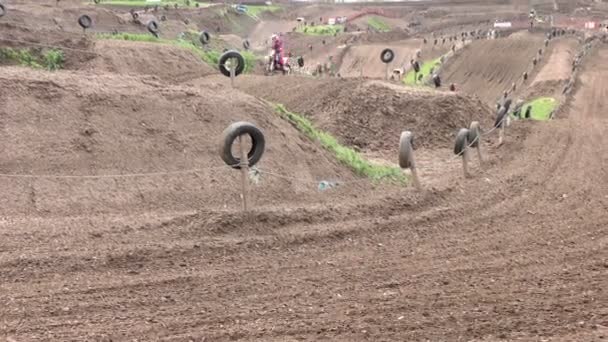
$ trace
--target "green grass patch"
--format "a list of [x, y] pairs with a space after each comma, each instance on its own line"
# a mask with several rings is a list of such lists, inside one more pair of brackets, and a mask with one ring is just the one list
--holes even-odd
[[281, 7], [277, 5], [246, 5], [247, 10], [247, 14], [257, 20], [262, 13], [267, 12], [276, 12], [281, 10]]
[[534, 120], [545, 121], [551, 119], [551, 114], [558, 104], [558, 102], [555, 98], [549, 97], [541, 97], [527, 103], [523, 105], [520, 113], [522, 118], [523, 118], [528, 108], [528, 107], [532, 106], [531, 113], [530, 111], [531, 116], [530, 118]]
[[53, 49], [47, 50], [41, 53], [34, 52], [34, 50], [28, 49], [0, 48], [0, 60], [5, 62], [18, 64], [22, 66], [30, 67], [36, 69], [46, 69], [52, 71], [62, 69], [65, 61], [65, 57], [63, 51], [58, 49]]
[[368, 19], [368, 25], [375, 30], [379, 32], [387, 32], [391, 30], [391, 27], [385, 22], [381, 19], [377, 17], [372, 17]]
[[344, 31], [344, 25], [316, 25], [314, 26], [307, 26], [299, 27], [295, 30], [298, 32], [310, 35], [321, 35], [331, 36]]
[[[108, 39], [146, 42], [164, 44], [176, 46], [190, 51], [202, 59], [202, 60], [215, 68], [218, 68], [219, 59], [222, 54], [222, 51], [211, 49], [204, 49], [197, 44], [199, 32], [186, 32], [182, 37], [182, 39], [172, 40], [155, 37], [149, 34], [117, 33], [119, 34], [98, 34], [97, 39]], [[240, 51], [245, 61], [245, 72], [250, 72], [255, 66], [257, 56], [248, 51]]]
[[400, 168], [374, 164], [364, 158], [356, 151], [339, 143], [336, 138], [325, 132], [316, 129], [310, 120], [300, 115], [288, 111], [284, 106], [279, 104], [276, 107], [277, 112], [284, 118], [294, 125], [297, 129], [311, 139], [320, 143], [324, 148], [333, 153], [340, 162], [354, 170], [356, 174], [370, 178], [373, 180], [388, 180], [403, 183], [407, 182], [407, 179]]
[[[180, 7], [195, 7], [197, 2], [193, 0], [188, 1], [186, 0], [163, 0], [156, 2], [148, 2], [145, 0], [101, 0], [99, 5], [129, 6], [134, 7], [146, 7], [144, 6], [152, 7], [156, 5], [163, 6], [167, 5], [172, 6], [176, 4]], [[207, 3], [199, 2], [199, 7], [207, 7], [211, 4]], [[90, 1], [85, 1], [85, 3], [90, 3]]]
[[430, 61], [421, 62], [423, 63], [420, 66], [420, 72], [417, 74], [420, 75], [420, 74], [424, 75], [423, 79], [420, 83], [416, 79], [416, 74], [413, 69], [409, 71], [403, 81], [407, 85], [420, 85], [424, 83], [430, 77], [430, 73], [431, 69], [437, 70], [441, 64], [441, 58], [438, 58]]

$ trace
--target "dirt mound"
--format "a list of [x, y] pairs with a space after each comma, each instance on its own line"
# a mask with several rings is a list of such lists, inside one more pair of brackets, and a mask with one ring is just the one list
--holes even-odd
[[529, 71], [532, 61], [544, 40], [542, 36], [525, 34], [502, 39], [488, 40], [477, 40], [468, 45], [447, 61], [441, 72], [441, 76], [445, 84], [455, 83], [460, 91], [479, 96], [486, 103], [493, 104], [505, 90], [509, 90], [513, 82], [521, 82], [524, 71]]
[[415, 133], [418, 146], [430, 147], [447, 146], [453, 138], [455, 130], [469, 125], [472, 120], [480, 120], [485, 123], [490, 119], [491, 110], [480, 102], [463, 95], [422, 89], [416, 90], [382, 82], [359, 79], [341, 79], [337, 78], [315, 79], [296, 77], [246, 77], [238, 85], [253, 94], [269, 100], [283, 103], [288, 109], [308, 116], [321, 128], [334, 134], [345, 144], [358, 147], [364, 150], [394, 150], [402, 130], [409, 130]]
[[119, 74], [134, 75], [140, 74], [145, 75], [155, 75], [166, 81], [181, 82], [216, 73], [218, 72], [200, 59], [201, 58], [190, 51], [181, 47], [164, 44], [128, 41], [108, 40], [101, 40], [96, 42], [94, 50], [98, 55], [86, 65], [83, 68], [92, 72], [110, 72]]
[[435, 48], [430, 44], [423, 44], [422, 40], [415, 39], [393, 42], [381, 45], [356, 45], [347, 47], [343, 55], [340, 66], [338, 71], [342, 77], [357, 77], [362, 76], [367, 77], [386, 78], [386, 65], [380, 61], [380, 56], [382, 51], [387, 48], [391, 48], [395, 54], [395, 58], [389, 65], [389, 73], [392, 69], [405, 67], [410, 68], [410, 60], [415, 57], [416, 51], [420, 49], [422, 61], [438, 58], [450, 49], [451, 43]]
[[[0, 181], [7, 196], [2, 201], [3, 213], [15, 211], [36, 214], [63, 212], [104, 212], [126, 208], [130, 210], [179, 209], [205, 207], [238, 207], [239, 173], [226, 168], [217, 154], [221, 133], [232, 122], [242, 120], [254, 122], [264, 131], [268, 147], [259, 167], [308, 181], [326, 177], [351, 178], [350, 173], [335, 163], [331, 157], [281, 119], [270, 109], [250, 96], [221, 87], [197, 89], [178, 86], [168, 86], [151, 77], [132, 77], [117, 75], [95, 75], [77, 72], [45, 73], [14, 67], [4, 67], [0, 80], [5, 99], [0, 106], [0, 114], [6, 133], [0, 139], [3, 146], [8, 146], [0, 159], [0, 174], [67, 175], [83, 175], [159, 173], [149, 177], [54, 178], [50, 177], [0, 177]], [[300, 201], [315, 193], [316, 186], [298, 188], [299, 184], [279, 179], [263, 178], [259, 187], [254, 187], [254, 199], [259, 206], [285, 200], [296, 191]], [[200, 172], [180, 172], [199, 168]]]

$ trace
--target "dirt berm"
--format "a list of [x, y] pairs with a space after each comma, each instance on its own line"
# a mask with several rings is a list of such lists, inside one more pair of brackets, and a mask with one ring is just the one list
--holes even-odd
[[460, 91], [479, 96], [485, 103], [492, 104], [501, 96], [502, 92], [511, 88], [513, 81], [520, 85], [524, 71], [531, 73], [532, 60], [536, 55], [540, 47], [544, 48], [542, 35], [533, 35], [526, 33], [519, 33], [503, 39], [487, 40], [477, 40], [457, 53], [455, 57], [448, 59], [440, 74], [445, 84], [455, 83]]
[[315, 79], [300, 77], [263, 77], [243, 77], [238, 86], [253, 94], [271, 101], [282, 102], [289, 110], [308, 116], [319, 127], [335, 135], [345, 144], [358, 147], [364, 150], [394, 150], [402, 130], [409, 130], [415, 133], [417, 146], [430, 147], [444, 147], [452, 141], [456, 130], [469, 125], [471, 121], [476, 120], [486, 123], [491, 119], [491, 110], [481, 102], [467, 96], [433, 90], [408, 88], [384, 82], [357, 78], [337, 78]]
[[154, 75], [171, 82], [181, 82], [200, 77], [214, 74], [218, 72], [193, 53], [183, 48], [165, 44], [129, 41], [107, 40], [100, 40], [95, 43], [94, 51], [98, 54], [84, 68], [94, 73], [108, 72], [126, 75]]
[[[4, 67], [0, 80], [4, 100], [0, 104], [0, 115], [3, 133], [0, 137], [0, 145], [4, 147], [0, 157], [0, 184], [5, 195], [0, 201], [3, 214], [16, 213], [36, 215], [54, 213], [70, 214], [121, 211], [125, 208], [133, 212], [156, 210], [184, 210], [200, 208], [239, 208], [240, 173], [228, 168], [218, 156], [222, 131], [232, 122], [246, 120], [256, 124], [265, 133], [267, 149], [258, 167], [302, 180], [335, 179], [346, 180], [355, 178], [349, 170], [337, 164], [331, 156], [304, 137], [263, 103], [246, 94], [231, 91], [228, 102], [228, 90], [220, 86], [199, 89], [167, 85], [156, 77], [146, 76], [94, 75], [66, 71], [51, 73], [16, 67]], [[317, 193], [316, 186], [299, 187], [297, 183], [262, 176], [258, 185], [251, 189], [257, 207], [285, 202], [290, 198], [300, 202]], [[152, 176], [88, 177], [98, 175], [133, 174], [158, 173]], [[192, 173], [181, 171], [199, 169]]]

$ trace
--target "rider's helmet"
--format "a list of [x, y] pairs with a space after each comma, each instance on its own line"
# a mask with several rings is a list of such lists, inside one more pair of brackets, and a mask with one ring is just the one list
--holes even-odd
[[273, 42], [274, 41], [278, 38], [278, 35], [276, 34], [272, 34], [271, 38]]

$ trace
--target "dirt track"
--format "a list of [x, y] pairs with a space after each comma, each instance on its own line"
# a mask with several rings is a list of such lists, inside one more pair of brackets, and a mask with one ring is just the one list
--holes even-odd
[[[459, 162], [449, 151], [454, 130], [479, 117], [487, 129], [486, 106], [462, 94], [406, 89], [377, 80], [306, 79], [293, 83], [294, 77], [242, 77], [236, 90], [184, 51], [138, 43], [92, 42], [66, 33], [64, 44], [97, 52], [99, 56], [79, 60], [66, 70], [53, 73], [12, 66], [0, 66], [1, 124], [0, 184], [4, 195], [0, 200], [0, 341], [129, 341], [136, 340], [191, 341], [604, 341], [608, 336], [608, 146], [605, 102], [608, 95], [608, 45], [600, 45], [585, 60], [573, 95], [555, 120], [544, 122], [517, 121], [509, 128], [504, 146], [495, 146], [496, 135], [484, 136], [485, 171], [474, 162], [472, 178], [462, 179]], [[349, 144], [391, 159], [398, 134], [407, 125], [423, 136], [418, 159], [425, 189], [421, 194], [410, 187], [371, 183], [356, 177], [316, 143], [304, 137], [263, 102], [248, 93], [286, 104]], [[245, 215], [239, 211], [238, 173], [230, 169], [205, 170], [220, 164], [216, 147], [222, 130], [235, 120], [251, 120], [263, 128], [269, 146], [260, 168], [268, 171], [252, 189], [255, 210]], [[455, 60], [470, 91], [488, 102], [520, 71], [518, 59], [536, 51], [536, 36], [507, 44], [511, 49], [500, 55], [494, 42], [482, 42], [492, 63], [478, 65], [474, 55]], [[563, 80], [573, 45], [565, 41], [551, 48], [536, 79], [545, 84]], [[330, 191], [317, 191], [318, 180], [339, 180], [342, 184]], [[2, 23], [16, 37], [32, 37], [35, 33]], [[57, 42], [61, 35], [52, 30], [38, 37]], [[150, 54], [161, 55], [166, 64], [145, 57]], [[143, 177], [132, 177], [138, 173], [156, 173]], [[120, 174], [129, 176], [76, 177]]]

